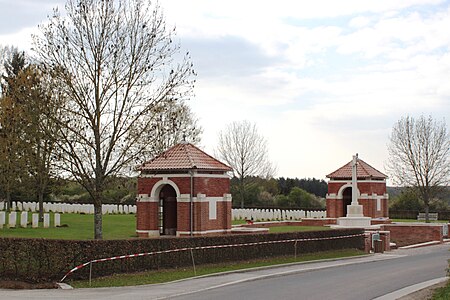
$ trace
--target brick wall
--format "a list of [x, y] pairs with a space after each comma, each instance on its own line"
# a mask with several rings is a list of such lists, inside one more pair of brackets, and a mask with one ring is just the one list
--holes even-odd
[[157, 223], [158, 219], [157, 215], [158, 203], [154, 202], [136, 202], [137, 207], [136, 222], [137, 222], [136, 226], [137, 230], [156, 230], [159, 228]]
[[390, 239], [399, 246], [403, 246], [421, 243], [432, 241], [438, 241], [443, 242], [443, 231], [442, 226], [430, 224], [386, 224], [381, 226], [384, 231], [390, 231]]
[[230, 178], [210, 178], [194, 177], [194, 195], [200, 194], [204, 194], [208, 197], [221, 197], [225, 194], [230, 194]]
[[326, 199], [327, 211], [327, 218], [335, 218], [342, 217], [344, 216], [343, 211], [343, 200], [341, 199]]
[[[370, 181], [372, 182], [365, 182], [361, 180], [358, 180], [357, 186], [361, 194], [365, 193], [369, 195], [374, 194], [374, 193], [378, 195], [384, 195], [386, 192], [386, 184], [384, 181], [376, 182]], [[351, 181], [345, 182], [335, 182], [330, 180], [328, 184], [328, 194], [332, 194], [333, 193], [337, 195], [339, 191], [340, 188], [344, 185], [348, 183], [351, 183]]]
[[[209, 220], [209, 206], [208, 202], [194, 202], [194, 210], [193, 231], [200, 231], [226, 229], [231, 229], [231, 202], [217, 201], [217, 218], [214, 220]], [[229, 194], [230, 188], [230, 178], [193, 177], [193, 193], [194, 197], [198, 194], [204, 194], [208, 197], [223, 197], [224, 194]], [[165, 201], [165, 206], [164, 224], [166, 228], [171, 228], [175, 223], [171, 218], [175, 216], [173, 213], [166, 214], [166, 212], [175, 209], [171, 206], [177, 205], [176, 213], [176, 226], [177, 231], [190, 231], [190, 202], [176, 202], [174, 203]], [[154, 202], [137, 202], [137, 230], [158, 230], [158, 203]], [[187, 173], [185, 177], [172, 177], [168, 176], [167, 179], [175, 183], [179, 190], [180, 194], [191, 194], [191, 177]], [[163, 179], [159, 177], [157, 178], [138, 178], [138, 194], [144, 194], [149, 195], [154, 185]]]
[[138, 177], [137, 187], [138, 191], [138, 194], [144, 194], [149, 195], [151, 191], [153, 186], [159, 181], [162, 179], [160, 178], [148, 178]]

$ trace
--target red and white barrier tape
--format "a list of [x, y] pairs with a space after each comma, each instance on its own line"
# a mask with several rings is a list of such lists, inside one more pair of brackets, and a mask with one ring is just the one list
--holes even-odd
[[92, 260], [75, 267], [68, 272], [67, 271], [66, 275], [59, 281], [62, 282], [66, 279], [68, 275], [90, 264], [95, 263], [130, 258], [161, 254], [193, 250], [199, 250], [219, 248], [228, 248], [235, 247], [250, 246], [270, 244], [283, 243], [296, 242], [311, 241], [328, 240], [346, 238], [364, 236], [364, 233], [361, 234], [358, 234], [342, 236], [327, 237], [317, 238], [295, 239], [273, 241], [255, 242], [251, 243], [233, 244], [221, 245], [192, 247], [182, 248], [167, 250], [125, 255], [106, 258]]

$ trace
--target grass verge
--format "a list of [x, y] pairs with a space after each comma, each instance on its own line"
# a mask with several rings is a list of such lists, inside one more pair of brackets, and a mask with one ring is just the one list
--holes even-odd
[[[242, 262], [233, 262], [213, 264], [203, 265], [196, 266], [196, 275], [192, 268], [168, 269], [129, 274], [118, 274], [111, 276], [97, 278], [93, 279], [90, 286], [88, 280], [78, 281], [70, 281], [69, 284], [76, 288], [103, 287], [126, 286], [150, 284], [169, 282], [177, 280], [189, 278], [197, 276], [213, 274], [230, 271], [241, 270], [258, 267], [276, 265], [297, 262], [314, 261], [314, 260], [338, 258], [358, 256], [366, 254], [362, 251], [353, 249], [344, 249], [346, 250], [331, 251], [306, 254], [302, 254], [296, 257], [279, 257], [254, 260]], [[95, 264], [92, 269], [95, 275]]]
[[433, 294], [432, 300], [446, 300], [450, 299], [450, 281], [448, 281], [446, 286], [441, 288], [436, 289]]

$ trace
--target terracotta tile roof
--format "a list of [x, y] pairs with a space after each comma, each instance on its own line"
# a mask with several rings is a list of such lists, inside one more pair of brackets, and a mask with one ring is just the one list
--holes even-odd
[[[362, 160], [358, 158], [357, 175], [357, 179], [386, 179], [387, 176], [374, 168]], [[352, 160], [345, 165], [325, 177], [332, 179], [352, 179]]]
[[138, 167], [137, 170], [159, 171], [184, 170], [195, 169], [217, 171], [231, 171], [232, 168], [224, 164], [193, 145], [188, 143], [180, 143], [170, 148], [158, 156]]

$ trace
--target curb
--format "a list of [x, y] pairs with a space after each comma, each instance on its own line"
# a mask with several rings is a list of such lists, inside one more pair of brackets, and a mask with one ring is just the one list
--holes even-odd
[[397, 299], [401, 297], [409, 295], [423, 289], [431, 286], [448, 280], [450, 278], [446, 277], [440, 277], [442, 278], [438, 278], [420, 283], [406, 287], [391, 293], [382, 296], [374, 299], [372, 300], [388, 300]]

